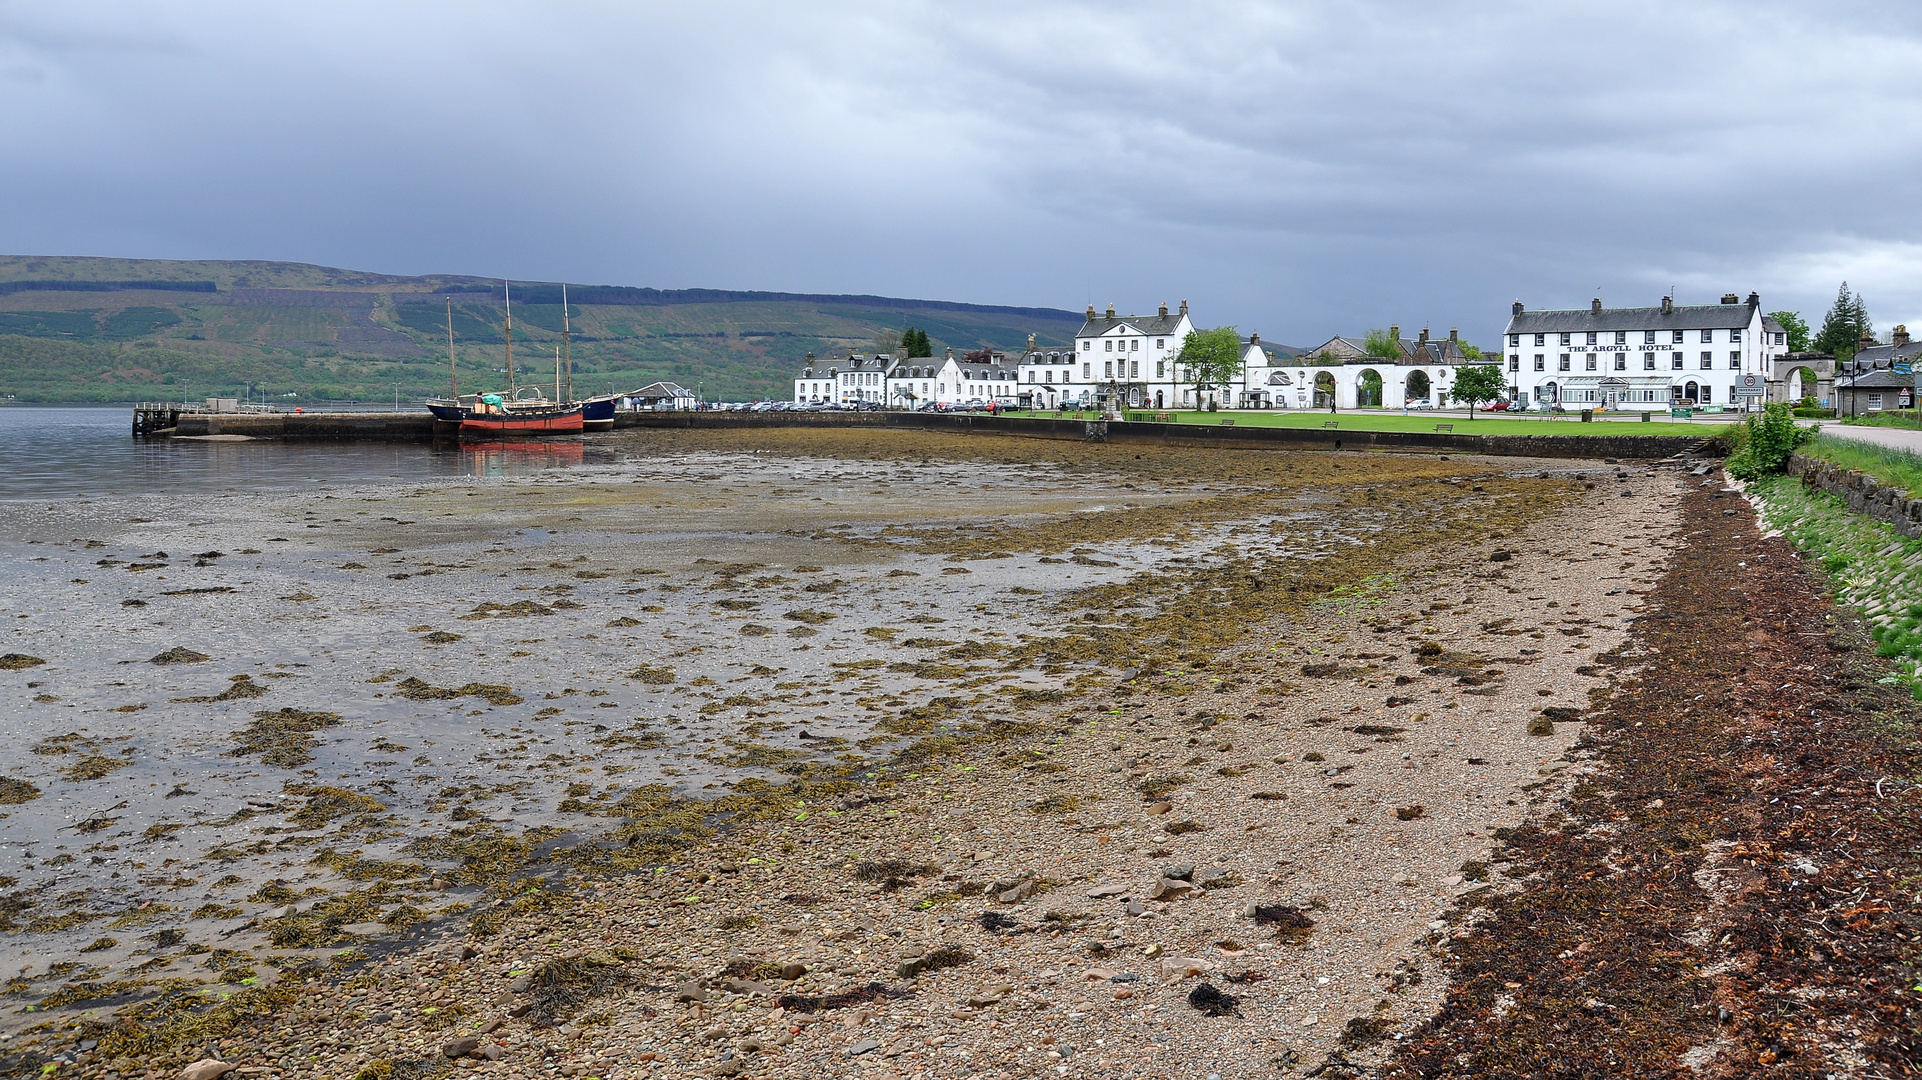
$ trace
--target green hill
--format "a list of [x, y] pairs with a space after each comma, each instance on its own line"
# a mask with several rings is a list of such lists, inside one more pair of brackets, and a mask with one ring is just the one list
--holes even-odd
[[[416, 398], [445, 393], [449, 384], [447, 324], [450, 302], [462, 389], [499, 389], [506, 379], [501, 282], [459, 275], [393, 276], [293, 263], [0, 256], [0, 399], [43, 402], [114, 402], [227, 396], [303, 400]], [[880, 338], [896, 341], [907, 325], [926, 330], [937, 349], [1019, 348], [1032, 333], [1040, 344], [1067, 344], [1082, 321], [1074, 312], [865, 296], [568, 285], [575, 389], [584, 395], [666, 379], [701, 389], [708, 399], [787, 398], [802, 358], [873, 349]], [[519, 382], [552, 382], [561, 327], [560, 284], [515, 282], [514, 287], [514, 363]]]

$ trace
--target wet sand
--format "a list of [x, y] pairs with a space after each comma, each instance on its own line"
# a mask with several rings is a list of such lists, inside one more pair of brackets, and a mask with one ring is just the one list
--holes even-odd
[[[690, 1042], [685, 1026], [766, 1009], [751, 995], [689, 1011], [660, 993], [719, 969], [724, 949], [815, 969], [778, 991], [807, 997], [892, 976], [909, 943], [967, 937], [971, 968], [921, 980], [918, 1020], [888, 1019], [893, 1036], [1007, 1014], [1002, 1002], [1086, 997], [1088, 953], [1053, 946], [1088, 936], [1114, 950], [1303, 965], [1300, 952], [1220, 948], [1260, 932], [1224, 925], [1247, 901], [1273, 902], [1356, 932], [1289, 994], [1250, 987], [1293, 1054], [1323, 1053], [1377, 968], [1420, 963], [1412, 944], [1464, 884], [1459, 867], [1555, 784], [1568, 734], [1523, 735], [1542, 705], [1585, 705], [1584, 651], [1608, 648], [1641, 580], [1575, 579], [1552, 550], [1605, 541], [1649, 558], [1666, 522], [1655, 499], [1618, 503], [1599, 464], [1135, 450], [881, 433], [637, 434], [625, 463], [551, 477], [188, 500], [5, 505], [0, 544], [21, 574], [5, 589], [6, 650], [47, 661], [2, 675], [10, 733], [0, 772], [41, 792], [0, 819], [8, 861], [6, 965], [19, 1001], [57, 1012], [139, 1003], [168, 978], [236, 989], [325, 972], [387, 971], [395, 945], [475, 932], [493, 976], [471, 968], [476, 1016], [547, 947], [573, 948], [601, 905], [633, 934], [656, 998], [628, 986], [621, 1041], [593, 1027], [530, 1030], [515, 1052], [603, 1043], [627, 1075], [724, 1059], [803, 1076], [846, 1047], [742, 1050], [749, 1028]], [[1142, 900], [1166, 861], [1231, 863], [1244, 885], [1118, 919], [1085, 893], [1111, 879]], [[438, 1037], [431, 1012], [409, 1028], [397, 1005], [320, 1076]], [[1047, 936], [982, 928], [980, 888], [1025, 872], [1048, 886], [1008, 904], [1017, 923], [1053, 911]], [[718, 797], [744, 825], [677, 838], [689, 799]], [[990, 1040], [996, 1062], [1058, 1063], [1012, 1036]], [[1026, 989], [969, 1007], [996, 966]], [[1141, 786], [1174, 777], [1165, 814], [1145, 815]], [[995, 962], [990, 952], [1044, 941], [1064, 955]], [[1419, 1015], [1434, 988], [1407, 991], [1382, 1024]], [[913, 864], [857, 884], [848, 865], [891, 858]], [[961, 1055], [916, 1051], [931, 1076], [969, 1067]], [[308, 1065], [255, 1046], [256, 1064], [300, 1074]], [[1146, 964], [1161, 997], [1195, 980]], [[1418, 663], [1412, 638], [1439, 643], [1447, 663]], [[826, 954], [875, 934], [893, 935], [830, 964]], [[848, 918], [873, 924], [826, 938], [816, 928]], [[1453, 664], [1497, 688], [1430, 675]], [[781, 1008], [840, 1024], [848, 1012]], [[208, 659], [150, 662], [177, 647]], [[532, 881], [549, 900], [516, 907]], [[1380, 821], [1388, 803], [1423, 813]], [[1514, 559], [1485, 562], [1500, 537]], [[15, 1031], [47, 1013], [11, 1013]]]

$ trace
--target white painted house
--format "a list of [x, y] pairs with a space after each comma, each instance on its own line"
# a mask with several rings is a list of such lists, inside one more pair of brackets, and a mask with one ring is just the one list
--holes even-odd
[[898, 360], [890, 354], [848, 354], [845, 358], [818, 361], [809, 352], [804, 367], [795, 380], [794, 402], [798, 405], [856, 405], [864, 403], [879, 405], [888, 400], [887, 378]]
[[1071, 349], [1030, 349], [1020, 358], [1020, 394], [1028, 395], [1034, 408], [1097, 407], [1171, 408], [1193, 396], [1193, 387], [1183, 387], [1174, 362], [1188, 333], [1194, 329], [1185, 300], [1173, 315], [1164, 303], [1155, 316], [1117, 315], [1112, 305], [1100, 316], [1091, 305]]
[[1764, 399], [1737, 393], [1748, 377], [1764, 392], [1774, 361], [1788, 354], [1785, 332], [1761, 314], [1759, 294], [1751, 292], [1745, 302], [1731, 292], [1715, 305], [1677, 306], [1669, 296], [1653, 307], [1608, 309], [1596, 298], [1587, 309], [1528, 311], [1516, 301], [1505, 334], [1506, 371], [1512, 396], [1521, 405], [1558, 404], [1567, 409], [1596, 408], [1655, 411], [1683, 405], [1746, 408]]
[[951, 347], [941, 357], [906, 358], [891, 369], [888, 381], [888, 404], [896, 408], [950, 407], [975, 402], [1013, 404], [1017, 390], [1018, 361], [1007, 354], [985, 349], [957, 356]]

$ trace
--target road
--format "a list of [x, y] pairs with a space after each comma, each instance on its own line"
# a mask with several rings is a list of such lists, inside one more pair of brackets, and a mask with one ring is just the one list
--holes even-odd
[[1821, 428], [1824, 434], [1876, 445], [1922, 453], [1922, 430], [1911, 428], [1893, 428], [1843, 425], [1838, 423], [1822, 423]]

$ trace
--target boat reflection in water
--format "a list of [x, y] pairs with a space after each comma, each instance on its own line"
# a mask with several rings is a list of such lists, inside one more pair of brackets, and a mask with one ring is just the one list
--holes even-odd
[[[461, 454], [464, 465], [463, 472], [477, 477], [498, 477], [524, 474], [551, 468], [581, 466], [589, 461], [586, 446], [581, 441], [570, 439], [506, 440], [447, 442], [437, 443], [435, 448]], [[595, 459], [613, 460], [613, 454], [603, 452], [593, 455]]]

